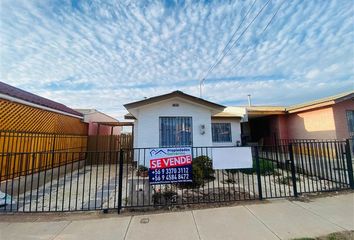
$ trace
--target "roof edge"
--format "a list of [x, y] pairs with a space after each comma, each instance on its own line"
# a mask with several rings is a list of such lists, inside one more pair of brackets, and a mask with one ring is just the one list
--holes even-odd
[[44, 110], [53, 112], [76, 118], [83, 119], [83, 115], [76, 115], [72, 114], [62, 111], [52, 108], [41, 105], [35, 103], [29, 102], [24, 100], [0, 93], [0, 98], [3, 99], [13, 102], [14, 102], [28, 106], [38, 108]]
[[202, 105], [208, 106], [211, 108], [224, 109], [227, 107], [204, 99], [193, 96], [177, 90], [173, 92], [161, 95], [156, 96], [142, 100], [129, 103], [122, 105], [127, 109], [137, 108], [142, 106], [147, 105], [165, 100], [175, 97], [179, 97], [184, 98], [188, 100], [193, 101]]
[[296, 112], [309, 110], [314, 108], [318, 108], [327, 106], [332, 105], [338, 102], [344, 101], [349, 99], [354, 98], [354, 91], [348, 91], [350, 92], [346, 92], [332, 96], [324, 98], [301, 104], [292, 105], [287, 108], [286, 109], [287, 112], [292, 113]]

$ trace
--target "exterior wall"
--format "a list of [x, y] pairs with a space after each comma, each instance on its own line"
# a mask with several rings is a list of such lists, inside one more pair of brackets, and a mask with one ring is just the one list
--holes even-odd
[[136, 119], [135, 121], [134, 119], [133, 134], [133, 147], [139, 147], [138, 143], [138, 139], [140, 135], [139, 132], [139, 127], [138, 129], [139, 123], [140, 122]]
[[34, 132], [51, 133], [64, 134], [87, 135], [88, 126], [81, 119], [61, 114], [32, 107], [25, 105], [12, 102], [2, 99], [0, 99], [0, 130], [10, 130], [19, 131]]
[[320, 108], [306, 111], [298, 113], [289, 114], [288, 121], [287, 125], [288, 125], [289, 138], [308, 139], [344, 139], [349, 138], [349, 134], [347, 118], [346, 113], [347, 110], [354, 110], [354, 101], [350, 99], [342, 102], [337, 103], [329, 107]]
[[235, 146], [239, 140], [240, 145], [241, 143], [241, 134], [240, 119], [232, 118], [214, 118], [210, 121], [213, 123], [231, 123], [231, 134], [232, 142], [214, 142], [213, 141], [212, 146]]
[[[193, 146], [212, 146], [211, 129], [211, 111], [208, 109], [198, 105], [190, 103], [180, 98], [176, 98], [145, 106], [133, 113], [139, 121], [135, 121], [134, 138], [134, 147], [159, 147], [159, 117], [172, 117], [177, 116], [192, 117]], [[205, 134], [200, 134], [200, 125], [205, 124]], [[172, 104], [178, 103], [180, 107], [172, 107]]]
[[[271, 143], [274, 138], [274, 134], [279, 139], [346, 139], [350, 137], [349, 134], [346, 111], [350, 110], [354, 110], [354, 101], [350, 99], [330, 106], [295, 113], [291, 113], [284, 115], [277, 115], [259, 118], [250, 120], [251, 124], [251, 131], [255, 140], [258, 137], [263, 139], [263, 143], [266, 144]], [[268, 130], [261, 134], [265, 127]]]
[[[84, 115], [84, 121], [88, 123], [89, 124], [88, 131], [88, 135], [97, 135], [97, 133], [98, 124], [93, 122], [113, 122], [114, 119], [106, 115], [96, 111], [95, 112], [89, 113]], [[111, 135], [111, 128], [113, 127], [104, 125], [101, 124], [99, 129], [99, 133], [98, 135]], [[113, 130], [113, 135], [119, 135], [121, 132], [121, 127], [114, 127]]]
[[269, 132], [269, 136], [265, 137], [264, 140], [264, 144], [272, 144], [278, 139], [288, 139], [288, 123], [287, 125], [288, 120], [288, 116], [286, 115], [276, 115], [267, 117], [269, 120], [269, 127], [270, 131]]
[[325, 107], [323, 108], [317, 109], [296, 113], [292, 113], [288, 115], [288, 137], [291, 139], [336, 139], [336, 127], [334, 118], [333, 107]]
[[282, 115], [277, 117], [278, 119], [278, 130], [279, 130], [278, 134], [278, 138], [283, 139], [288, 139], [288, 125], [287, 127], [288, 116], [284, 115]]
[[350, 110], [354, 111], [354, 100], [352, 99], [353, 100], [348, 100], [338, 103], [333, 106], [334, 120], [335, 121], [336, 137], [338, 139], [346, 139], [350, 137], [349, 134], [348, 124], [347, 120], [346, 111]]

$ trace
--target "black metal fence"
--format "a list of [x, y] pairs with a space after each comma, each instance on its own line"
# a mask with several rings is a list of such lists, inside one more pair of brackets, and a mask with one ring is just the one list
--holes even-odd
[[[193, 163], [193, 182], [151, 185], [148, 176], [148, 154], [149, 148], [133, 149], [123, 149], [119, 151], [82, 151], [72, 152], [66, 151], [46, 152], [10, 153], [3, 155], [1, 161], [11, 162], [15, 159], [22, 164], [25, 174], [13, 174], [9, 176], [2, 175], [0, 181], [0, 191], [7, 194], [0, 203], [0, 211], [7, 212], [34, 212], [79, 211], [115, 209], [153, 208], [163, 206], [214, 203], [284, 197], [295, 197], [303, 193], [329, 191], [335, 191], [354, 188], [352, 161], [349, 141], [326, 141], [322, 142], [300, 142], [283, 145], [252, 147], [253, 161], [252, 168], [242, 169], [226, 169], [216, 170], [212, 169], [213, 159], [213, 152], [217, 147], [192, 147]], [[36, 162], [40, 162], [40, 168], [30, 167]], [[236, 161], [236, 156], [228, 156]]]

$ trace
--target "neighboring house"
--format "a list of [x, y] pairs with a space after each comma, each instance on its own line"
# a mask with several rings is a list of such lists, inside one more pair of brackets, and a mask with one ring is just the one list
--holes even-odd
[[119, 135], [121, 132], [121, 126], [117, 126], [118, 120], [110, 116], [95, 109], [74, 109], [77, 111], [83, 114], [84, 118], [84, 122], [89, 124], [88, 133], [88, 135]]
[[242, 124], [243, 132], [243, 138], [250, 142], [274, 143], [276, 140], [283, 139], [345, 139], [354, 137], [354, 91], [351, 91], [333, 96], [301, 104], [288, 107], [260, 106], [256, 106], [246, 107], [247, 111], [248, 122]]
[[191, 146], [199, 147], [212, 146], [230, 146], [240, 144], [240, 140], [241, 132], [240, 123], [243, 113], [241, 108], [226, 108], [225, 106], [186, 94], [180, 91], [175, 91], [170, 93], [130, 103], [124, 105], [129, 113], [124, 118], [134, 120], [134, 148], [155, 147], [168, 147]]
[[8, 130], [15, 131], [49, 133], [83, 135], [87, 135], [87, 124], [83, 122], [83, 115], [80, 113], [62, 104], [39, 96], [1, 82], [0, 83], [0, 130]]
[[[0, 84], [0, 155], [8, 153], [33, 153], [31, 166], [26, 163], [28, 155], [17, 154], [9, 155], [5, 161], [0, 160], [0, 176], [5, 176], [5, 179], [13, 173], [12, 177], [23, 175], [31, 171], [38, 171], [38, 169], [48, 168], [73, 161], [79, 160], [80, 156], [69, 154], [67, 158], [51, 155], [53, 151], [85, 151], [87, 144], [87, 124], [83, 122], [83, 115], [80, 113], [64, 105], [17, 88], [1, 82]], [[52, 160], [47, 162], [47, 158]]]

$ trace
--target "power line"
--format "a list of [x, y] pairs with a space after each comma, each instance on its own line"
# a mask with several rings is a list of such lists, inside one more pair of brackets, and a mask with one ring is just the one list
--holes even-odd
[[[260, 34], [259, 37], [263, 35], [263, 34], [268, 28], [273, 21], [275, 17], [278, 13], [280, 9], [285, 2], [285, 0], [279, 5], [279, 6], [272, 16], [263, 30]], [[231, 68], [230, 69], [226, 74], [227, 75], [239, 65], [247, 54], [249, 53], [248, 51], [250, 48], [250, 46], [248, 46], [245, 52], [239, 59], [233, 67]]]
[[229, 45], [232, 41], [238, 31], [241, 27], [243, 23], [248, 16], [250, 12], [254, 6], [257, 0], [254, 0], [251, 6], [248, 10], [246, 14], [241, 21], [237, 28], [234, 32], [233, 34], [223, 49], [221, 53], [222, 54], [223, 54]]
[[260, 10], [252, 20], [246, 27], [236, 40], [233, 43], [229, 49], [221, 55], [221, 56], [209, 69], [205, 75], [200, 81], [200, 96], [202, 92], [202, 85], [207, 78], [208, 76], [215, 68], [224, 58], [231, 50], [241, 38], [253, 23], [262, 12], [266, 6], [270, 3], [271, 0], [268, 0], [262, 7]]
[[[249, 8], [247, 12], [241, 21], [237, 28], [233, 33], [231, 37], [221, 52], [221, 54], [218, 58], [223, 54], [228, 47], [229, 45], [232, 41], [238, 31], [241, 27], [243, 23], [248, 16], [255, 4], [257, 0], [254, 0], [250, 8]], [[205, 78], [202, 78], [200, 81], [200, 98], [202, 95], [202, 85], [204, 82]], [[210, 66], [207, 72], [207, 75], [211, 69], [215, 69], [213, 68], [217, 65], [216, 64], [215, 62], [212, 66]]]

